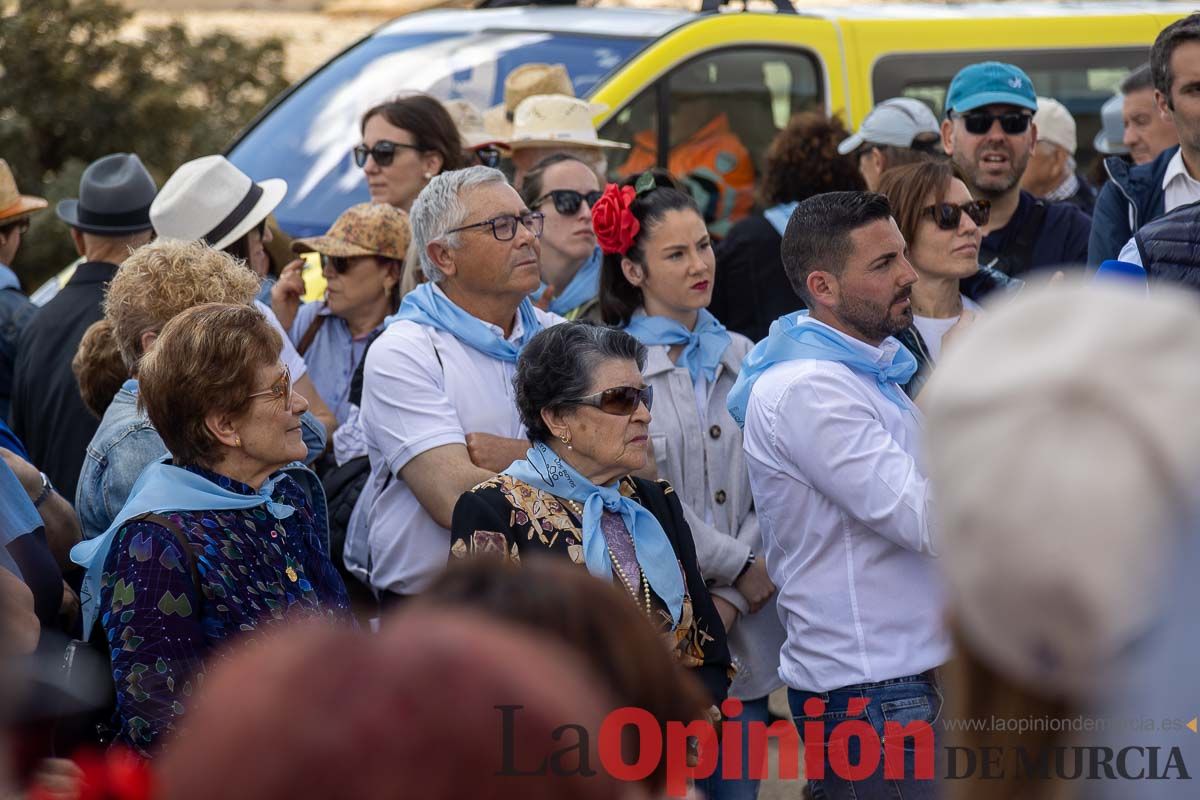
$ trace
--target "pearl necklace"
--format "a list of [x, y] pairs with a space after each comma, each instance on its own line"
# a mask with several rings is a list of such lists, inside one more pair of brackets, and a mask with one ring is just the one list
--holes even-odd
[[[615, 568], [621, 581], [636, 603], [638, 598], [638, 590], [632, 583], [619, 562], [614, 556], [610, 547], [606, 543], [606, 548], [609, 554], [610, 561]], [[643, 595], [644, 611], [647, 617], [652, 617], [652, 607], [649, 583], [643, 570], [639, 577]], [[577, 502], [563, 498], [582, 524], [583, 516], [582, 509]]]

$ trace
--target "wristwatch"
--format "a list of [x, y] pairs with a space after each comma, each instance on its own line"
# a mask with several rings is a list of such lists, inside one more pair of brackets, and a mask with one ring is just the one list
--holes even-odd
[[40, 475], [42, 483], [41, 490], [37, 498], [33, 501], [35, 508], [39, 508], [54, 490], [54, 488], [49, 478], [44, 472], [40, 472]]
[[736, 577], [735, 582], [741, 579], [748, 570], [756, 561], [756, 555], [753, 550], [751, 550], [746, 561]]

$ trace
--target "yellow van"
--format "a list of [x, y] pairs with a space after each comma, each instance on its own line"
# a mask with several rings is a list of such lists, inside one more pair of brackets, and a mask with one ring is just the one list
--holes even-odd
[[[528, 7], [487, 10], [439, 10], [409, 15], [382, 26], [282, 94], [237, 137], [227, 155], [256, 180], [280, 176], [289, 182], [289, 194], [274, 214], [281, 228], [294, 238], [322, 234], [348, 206], [368, 199], [362, 175], [350, 158], [363, 110], [403, 91], [423, 91], [445, 99], [463, 98], [483, 109], [502, 102], [504, 78], [513, 68], [529, 62], [565, 63], [577, 94], [607, 106], [596, 120], [604, 138], [630, 142], [638, 132], [655, 131], [657, 161], [664, 166], [670, 141], [680, 137], [671, 113], [683, 93], [701, 92], [728, 115], [732, 129], [758, 160], [773, 137], [795, 111], [818, 108], [839, 116], [854, 130], [876, 101], [900, 95], [922, 98], [939, 114], [946, 86], [959, 67], [986, 59], [1010, 60], [1029, 73], [1039, 94], [1060, 99], [1078, 120], [1081, 164], [1087, 165], [1101, 107], [1130, 69], [1148, 60], [1148, 48], [1163, 26], [1193, 10], [1188, 2], [996, 3], [952, 5], [884, 4], [766, 13], [705, 7], [701, 12], [620, 8]], [[325, 285], [315, 264], [305, 272], [309, 298], [321, 297]], [[620, 153], [609, 166], [620, 168]]]

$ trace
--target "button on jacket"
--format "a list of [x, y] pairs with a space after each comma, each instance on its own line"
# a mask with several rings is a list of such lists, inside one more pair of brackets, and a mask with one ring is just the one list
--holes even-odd
[[730, 689], [730, 695], [746, 700], [761, 698], [781, 685], [777, 672], [780, 650], [785, 637], [773, 599], [754, 615], [746, 616], [749, 606], [733, 585], [752, 550], [761, 550], [758, 520], [753, 507], [740, 430], [726, 408], [726, 398], [739, 373], [741, 361], [753, 346], [747, 338], [731, 332], [732, 341], [722, 357], [713, 381], [708, 383], [705, 419], [700, 418], [697, 395], [687, 367], [672, 364], [667, 345], [649, 345], [644, 378], [654, 388], [655, 400], [650, 429], [659, 478], [668, 480], [680, 497], [696, 547], [697, 560], [712, 594], [733, 603], [742, 613], [729, 636], [731, 650], [739, 662], [739, 670]]

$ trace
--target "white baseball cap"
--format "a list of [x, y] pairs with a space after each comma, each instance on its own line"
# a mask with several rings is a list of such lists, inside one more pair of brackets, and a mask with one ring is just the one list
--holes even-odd
[[1037, 97], [1038, 108], [1033, 117], [1033, 121], [1037, 129], [1037, 136], [1040, 141], [1048, 141], [1066, 150], [1073, 157], [1077, 149], [1077, 130], [1074, 118], [1063, 104], [1053, 98]]
[[1107, 671], [1151, 627], [1158, 604], [1157, 587], [1184, 526], [1193, 518], [1192, 497], [1200, 483], [1200, 371], [1195, 369], [1195, 354], [1200, 351], [1200, 305], [1180, 289], [1145, 290], [1119, 283], [1068, 279], [1055, 286], [1027, 287], [1008, 304], [987, 309], [940, 362], [923, 391], [929, 476], [935, 490], [940, 562], [949, 588], [950, 612], [966, 646], [999, 674], [1044, 696], [1085, 700], [1103, 690], [1113, 675]]
[[864, 144], [885, 145], [908, 148], [917, 136], [924, 133], [938, 133], [940, 129], [938, 121], [928, 106], [921, 101], [913, 98], [898, 97], [886, 100], [876, 106], [865, 119], [857, 132], [841, 142], [838, 147], [839, 154], [846, 155], [856, 150]]

